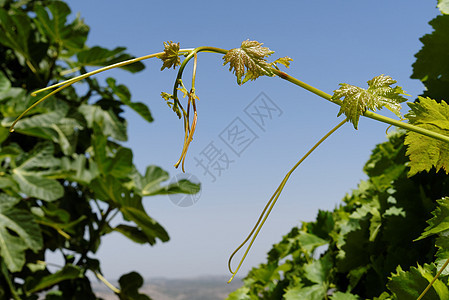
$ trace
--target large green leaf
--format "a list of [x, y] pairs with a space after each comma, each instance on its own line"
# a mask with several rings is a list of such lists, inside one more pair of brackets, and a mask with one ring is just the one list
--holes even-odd
[[116, 85], [116, 80], [112, 78], [107, 78], [106, 80], [112, 92], [119, 97], [119, 98], [123, 103], [131, 108], [147, 121], [152, 123], [153, 118], [148, 107], [144, 103], [138, 102], [131, 102], [131, 94], [126, 86], [122, 85]]
[[4, 73], [0, 71], [0, 94], [1, 94], [8, 91], [11, 87], [11, 83], [8, 79], [4, 74]]
[[19, 53], [25, 57], [25, 58], [30, 59], [29, 49], [28, 44], [29, 37], [31, 29], [31, 22], [29, 17], [22, 13], [17, 12], [16, 10], [13, 14], [9, 14], [4, 8], [0, 8], [0, 43], [7, 47], [11, 48]]
[[26, 287], [26, 291], [27, 295], [47, 289], [63, 281], [68, 280], [79, 278], [83, 275], [83, 270], [80, 268], [71, 264], [66, 264], [62, 269], [54, 273], [40, 278], [36, 277], [27, 282]]
[[297, 238], [300, 243], [301, 247], [305, 250], [311, 252], [317, 248], [317, 247], [322, 246], [328, 244], [328, 242], [327, 241], [322, 239], [317, 236], [316, 235], [305, 232], [301, 232]]
[[61, 157], [61, 167], [64, 172], [67, 172], [67, 180], [75, 181], [80, 183], [84, 185], [85, 184], [89, 184], [92, 180], [100, 175], [97, 165], [92, 158], [86, 158], [86, 155], [73, 154], [71, 158], [67, 157]]
[[64, 190], [60, 183], [57, 180], [48, 178], [48, 176], [60, 173], [60, 160], [53, 156], [53, 145], [48, 143], [37, 144], [31, 153], [22, 161], [20, 161], [20, 165], [13, 169], [13, 178], [18, 184], [22, 192], [29, 196], [48, 201], [53, 201], [63, 196]]
[[104, 135], [109, 136], [119, 141], [127, 141], [126, 122], [119, 120], [112, 110], [103, 110], [100, 106], [92, 105], [81, 105], [79, 108], [79, 112], [81, 112], [86, 120], [89, 128], [93, 128], [96, 126], [98, 126], [100, 130]]
[[150, 242], [145, 234], [137, 227], [124, 224], [120, 224], [113, 228], [113, 230], [118, 232], [122, 234], [131, 240], [137, 243], [141, 244], [148, 243]]
[[127, 195], [123, 198], [122, 198], [120, 210], [122, 213], [124, 218], [129, 221], [132, 221], [137, 224], [142, 232], [146, 235], [148, 242], [152, 245], [156, 243], [156, 238], [160, 239], [163, 243], [169, 240], [169, 235], [161, 225], [149, 216], [145, 211], [142, 205], [140, 197], [136, 195], [132, 196]]
[[330, 271], [332, 267], [332, 259], [330, 255], [331, 254], [326, 254], [318, 260], [315, 260], [310, 263], [309, 263], [304, 266], [305, 276], [309, 280], [314, 283], [321, 284], [326, 282], [329, 276]]
[[[40, 32], [54, 43], [58, 44], [71, 51], [83, 49], [89, 29], [79, 18], [75, 19], [72, 24], [66, 24], [67, 18], [71, 11], [67, 4], [61, 1], [52, 1], [45, 6], [37, 5], [34, 10], [36, 14], [35, 22], [38, 27]], [[51, 14], [51, 18], [48, 12], [48, 10]]]
[[[146, 213], [142, 203], [142, 197], [137, 194], [132, 193], [116, 178], [110, 175], [105, 177], [97, 178], [91, 182], [90, 187], [96, 198], [110, 203], [119, 208], [125, 220], [134, 222], [137, 226], [138, 231], [144, 234], [148, 243], [152, 245], [156, 243], [156, 239], [159, 239], [164, 242], [169, 240], [168, 234], [163, 227]], [[129, 228], [120, 227], [117, 231], [132, 239], [140, 239], [143, 237], [136, 231]], [[134, 235], [139, 234], [139, 237]]]
[[93, 138], [94, 155], [96, 163], [100, 172], [104, 175], [108, 175], [109, 174], [116, 178], [127, 178], [133, 170], [132, 158], [132, 152], [130, 149], [119, 146], [112, 152], [107, 146], [108, 141], [106, 137], [99, 134]]
[[126, 186], [133, 189], [142, 196], [149, 196], [181, 193], [188, 194], [197, 194], [200, 190], [200, 184], [194, 183], [186, 179], [182, 179], [176, 182], [164, 186], [160, 184], [169, 179], [168, 173], [159, 167], [155, 166], [148, 166], [146, 170], [144, 177], [135, 169], [131, 174], [132, 181]]
[[21, 270], [25, 263], [25, 250], [30, 249], [35, 252], [41, 249], [43, 245], [43, 242], [39, 226], [35, 222], [32, 214], [25, 210], [14, 207], [21, 199], [11, 197], [4, 194], [0, 194], [0, 253], [8, 268], [12, 272], [17, 272]]
[[[130, 55], [125, 53], [126, 48], [122, 47], [118, 47], [112, 50], [108, 50], [108, 49], [96, 46], [89, 49], [78, 52], [77, 55], [79, 65], [84, 66], [105, 66], [134, 58]], [[144, 69], [144, 65], [140, 62], [135, 63], [131, 64], [121, 67], [123, 69], [133, 73], [138, 72]]]
[[[410, 170], [408, 174], [410, 176], [422, 171], [430, 171], [433, 167], [438, 171], [442, 168], [448, 175], [449, 171], [449, 143], [425, 136], [421, 134], [409, 131], [407, 134], [404, 144], [408, 146], [407, 150], [407, 154], [410, 158]], [[449, 107], [447, 103], [441, 100], [441, 104], [429, 98], [419, 97], [419, 101], [414, 103], [408, 103], [411, 109], [409, 113], [404, 116], [408, 118], [410, 124], [439, 133], [444, 135], [449, 136]]]
[[[423, 267], [418, 265], [418, 267], [411, 267], [409, 271], [406, 272], [399, 266], [396, 273], [392, 275], [391, 279], [387, 285], [391, 292], [399, 299], [416, 299], [427, 286], [433, 278], [437, 271], [434, 265], [424, 265]], [[437, 279], [433, 284], [431, 289], [426, 293], [425, 299], [449, 299], [449, 291], [447, 285], [441, 280]]]

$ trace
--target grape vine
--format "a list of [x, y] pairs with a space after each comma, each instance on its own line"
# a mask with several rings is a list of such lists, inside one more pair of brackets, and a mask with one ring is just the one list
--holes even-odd
[[[408, 96], [400, 86], [391, 86], [397, 82], [390, 77], [383, 75], [379, 75], [368, 81], [367, 89], [344, 83], [331, 95], [303, 82], [279, 69], [278, 65], [282, 65], [288, 68], [292, 59], [288, 57], [280, 58], [270, 63], [267, 59], [275, 52], [256, 41], [247, 40], [242, 42], [241, 47], [228, 50], [212, 47], [202, 47], [181, 49], [178, 43], [170, 41], [164, 43], [164, 51], [120, 62], [48, 87], [35, 92], [34, 95], [53, 89], [54, 90], [39, 100], [22, 113], [11, 125], [10, 129], [12, 133], [16, 125], [29, 111], [48, 98], [75, 83], [98, 73], [119, 67], [123, 67], [145, 59], [154, 58], [160, 58], [163, 64], [161, 70], [179, 67], [172, 94], [161, 92], [162, 97], [179, 118], [183, 120], [184, 136], [180, 158], [175, 164], [175, 168], [181, 165], [184, 172], [188, 149], [193, 137], [198, 119], [195, 84], [197, 57], [200, 52], [214, 53], [223, 55], [224, 66], [229, 64], [229, 69], [236, 77], [237, 83], [241, 85], [251, 80], [255, 80], [261, 76], [278, 77], [303, 88], [341, 107], [337, 116], [344, 114], [346, 118], [320, 140], [287, 174], [263, 210], [256, 224], [246, 239], [233, 253], [230, 258], [229, 267], [233, 279], [281, 193], [289, 177], [306, 157], [331, 134], [347, 122], [351, 122], [356, 130], [361, 116], [370, 118], [403, 129], [407, 131], [405, 142], [410, 160], [410, 167], [409, 176], [434, 168], [437, 172], [441, 170], [449, 174], [449, 108], [444, 100], [439, 103], [429, 98], [420, 98], [416, 103], [408, 103], [411, 111], [403, 117], [400, 113], [401, 105], [407, 99], [403, 96]], [[193, 59], [192, 83], [190, 89], [185, 86], [182, 79], [185, 66]], [[248, 241], [249, 245], [235, 271], [232, 271], [231, 260], [234, 256]], [[374, 112], [385, 107], [395, 113], [401, 119], [397, 120], [380, 115]], [[178, 96], [178, 91], [183, 92], [183, 97], [187, 97], [187, 106], [185, 110]], [[448, 263], [444, 263], [437, 274], [429, 285], [431, 286]]]

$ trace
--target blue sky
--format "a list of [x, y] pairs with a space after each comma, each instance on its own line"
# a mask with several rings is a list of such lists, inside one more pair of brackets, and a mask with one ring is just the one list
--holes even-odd
[[[338, 107], [279, 78], [263, 78], [238, 86], [234, 77], [223, 64], [221, 55], [205, 53], [199, 55], [196, 85], [199, 117], [196, 134], [186, 159], [186, 171], [199, 179], [202, 184], [201, 196], [195, 205], [185, 208], [175, 206], [168, 197], [151, 197], [144, 200], [147, 212], [167, 229], [171, 239], [168, 243], [157, 243], [154, 247], [136, 245], [118, 234], [106, 237], [98, 253], [106, 277], [112, 279], [134, 270], [146, 277], [192, 277], [206, 275], [227, 275], [227, 258], [250, 231], [263, 207], [286, 173], [307, 150], [331, 128], [337, 124]], [[108, 47], [125, 46], [136, 56], [162, 51], [164, 41], [180, 42], [182, 48], [212, 46], [229, 49], [239, 47], [243, 39], [257, 40], [274, 51], [273, 58], [289, 56], [294, 59], [288, 73], [330, 94], [343, 82], [365, 87], [367, 81], [380, 74], [390, 75], [414, 98], [423, 91], [423, 84], [410, 78], [415, 53], [421, 48], [420, 37], [432, 30], [427, 23], [438, 14], [435, 1], [402, 0], [392, 1], [243, 1], [129, 1], [83, 0], [69, 0], [73, 13], [79, 12], [91, 29], [88, 44]], [[362, 117], [357, 131], [348, 123], [322, 145], [292, 176], [240, 272], [240, 276], [265, 259], [267, 250], [293, 227], [314, 219], [318, 209], [329, 210], [340, 204], [340, 199], [365, 177], [362, 168], [375, 144], [385, 140], [386, 125]], [[172, 166], [179, 157], [183, 136], [182, 123], [167, 106], [160, 96], [161, 91], [171, 92], [176, 73], [172, 70], [160, 72], [161, 61], [150, 59], [144, 72], [133, 74], [118, 70], [97, 77], [102, 80], [110, 75], [130, 88], [134, 100], [147, 103], [155, 119], [151, 125], [132, 112], [125, 112], [129, 125], [129, 147], [133, 149], [135, 164], [143, 171], [147, 165], [160, 165], [174, 177], [181, 172]], [[215, 174], [215, 182], [196, 162], [212, 144], [232, 161], [221, 174]], [[243, 123], [252, 131], [251, 142], [232, 150], [226, 143], [225, 132], [237, 122]], [[261, 128], [245, 113], [263, 99], [267, 103], [276, 103], [277, 109]], [[191, 68], [186, 68], [185, 77], [189, 79]], [[393, 117], [387, 110], [380, 113]]]

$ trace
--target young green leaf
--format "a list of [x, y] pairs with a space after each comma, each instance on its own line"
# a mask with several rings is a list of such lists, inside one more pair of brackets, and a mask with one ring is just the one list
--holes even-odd
[[[430, 171], [434, 166], [437, 172], [442, 168], [448, 175], [449, 171], [449, 144], [445, 142], [440, 141], [411, 131], [407, 133], [404, 144], [408, 146], [407, 153], [410, 159], [410, 170], [407, 176], [411, 176], [422, 171]], [[423, 128], [431, 130], [444, 135], [449, 136], [449, 105], [444, 101], [437, 103], [434, 99], [419, 97], [419, 102], [408, 104], [412, 110], [404, 116], [408, 119], [410, 124]]]
[[294, 60], [293, 59], [287, 56], [278, 59], [272, 63], [270, 64], [277, 69], [279, 69], [277, 65], [277, 64], [281, 64], [288, 68], [290, 67], [290, 62]]
[[383, 107], [385, 107], [393, 112], [399, 117], [401, 117], [400, 111], [401, 105], [399, 104], [407, 100], [400, 95], [406, 95], [402, 88], [397, 86], [393, 88], [391, 85], [397, 82], [390, 77], [391, 76], [380, 75], [367, 82], [369, 87], [365, 89], [345, 83], [341, 84], [339, 89], [334, 91], [334, 95], [332, 96], [332, 100], [338, 100], [344, 98], [338, 116], [344, 113], [347, 117], [349, 121], [353, 124], [355, 129], [357, 128], [360, 115], [363, 115], [367, 109], [374, 111]]
[[250, 80], [254, 80], [260, 76], [266, 75], [267, 76], [272, 76], [274, 75], [271, 69], [271, 65], [264, 59], [275, 52], [266, 47], [262, 47], [263, 44], [256, 41], [251, 41], [247, 40], [242, 42], [241, 47], [229, 50], [227, 54], [223, 57], [225, 66], [228, 62], [230, 66], [229, 70], [234, 72], [237, 78], [237, 83], [240, 85]]
[[165, 69], [166, 68], [170, 69], [169, 68], [173, 67], [174, 70], [177, 66], [181, 64], [179, 56], [179, 43], [174, 43], [171, 41], [166, 41], [168, 42], [164, 42], [164, 54], [161, 55], [157, 58], [160, 58], [163, 62], [163, 66], [161, 67], [161, 71]]

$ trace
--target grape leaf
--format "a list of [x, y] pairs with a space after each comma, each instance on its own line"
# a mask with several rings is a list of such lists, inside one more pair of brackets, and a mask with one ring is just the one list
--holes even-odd
[[229, 294], [226, 300], [251, 300], [250, 296], [248, 294], [250, 290], [246, 287], [244, 286], [240, 288]]
[[228, 62], [230, 66], [229, 70], [235, 74], [237, 78], [237, 83], [241, 85], [249, 80], [254, 80], [260, 76], [266, 75], [267, 76], [273, 76], [274, 74], [271, 69], [271, 65], [264, 59], [275, 52], [266, 47], [262, 47], [263, 44], [256, 41], [251, 41], [247, 40], [242, 42], [241, 47], [232, 49], [223, 57], [225, 66]]
[[[434, 166], [438, 172], [441, 168], [447, 173], [449, 173], [449, 144], [445, 142], [434, 139], [415, 132], [408, 132], [404, 144], [408, 146], [406, 154], [410, 157], [410, 170], [407, 176], [411, 176], [422, 171], [428, 171]], [[410, 124], [423, 128], [431, 130], [441, 134], [449, 136], [449, 107], [447, 103], [441, 100], [441, 104], [429, 98], [419, 97], [419, 102], [409, 103], [411, 109], [409, 113], [404, 116], [408, 119]]]
[[437, 201], [438, 205], [434, 211], [432, 211], [433, 217], [426, 222], [430, 225], [425, 228], [424, 232], [421, 235], [417, 240], [420, 240], [432, 235], [437, 234], [444, 234], [449, 233], [449, 197], [445, 197]]
[[[397, 273], [392, 275], [391, 279], [387, 285], [387, 286], [394, 294], [397, 298], [395, 299], [417, 299], [420, 293], [425, 289], [436, 273], [437, 271], [435, 265], [427, 265], [415, 267], [411, 267], [409, 271], [404, 272], [400, 266], [397, 267]], [[427, 293], [425, 299], [449, 299], [449, 291], [445, 283], [438, 278], [433, 284], [431, 289]]]
[[[436, 264], [438, 270], [440, 270], [443, 266], [449, 257], [449, 237], [445, 236], [441, 236], [436, 239], [435, 244], [435, 245], [438, 249], [438, 250], [435, 256], [436, 258], [434, 263]], [[446, 276], [449, 275], [449, 269], [446, 267], [441, 274]]]
[[304, 299], [317, 300], [325, 299], [325, 296], [327, 291], [325, 285], [316, 284], [314, 285], [305, 287], [299, 286], [292, 288], [288, 288], [285, 293], [284, 295], [284, 299], [287, 300], [300, 300]]
[[421, 96], [429, 97], [436, 100], [446, 99], [449, 92], [449, 76], [448, 53], [447, 49], [449, 48], [449, 15], [440, 15], [429, 22], [433, 29], [432, 33], [425, 35], [419, 39], [423, 45], [419, 52], [415, 54], [416, 60], [413, 64], [413, 73], [410, 78], [418, 79], [422, 81], [426, 88]]
[[179, 51], [180, 47], [179, 48], [179, 43], [174, 43], [171, 41], [166, 41], [168, 42], [164, 42], [164, 54], [161, 55], [157, 58], [160, 58], [163, 62], [163, 66], [161, 67], [161, 71], [165, 69], [166, 68], [170, 69], [169, 68], [173, 67], [175, 70], [176, 66], [180, 65]]
[[368, 89], [364, 89], [359, 87], [344, 83], [340, 84], [340, 88], [334, 91], [334, 95], [332, 96], [332, 100], [340, 100], [343, 96], [343, 101], [338, 116], [344, 113], [348, 119], [354, 126], [355, 130], [357, 128], [360, 115], [363, 115], [367, 109], [374, 111], [383, 107], [385, 107], [393, 112], [399, 117], [401, 117], [400, 111], [401, 105], [399, 104], [407, 100], [400, 95], [407, 95], [400, 86], [392, 87], [390, 86], [397, 82], [390, 77], [382, 74], [368, 81]]

